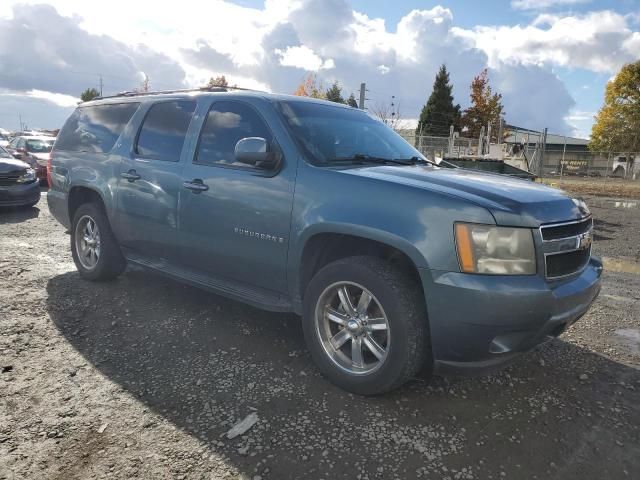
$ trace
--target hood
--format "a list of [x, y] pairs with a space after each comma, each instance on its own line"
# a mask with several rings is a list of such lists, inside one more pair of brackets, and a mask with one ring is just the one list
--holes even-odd
[[29, 166], [28, 164], [20, 160], [16, 159], [4, 158], [0, 157], [0, 174], [23, 173]]
[[575, 200], [563, 191], [530, 181], [507, 176], [463, 169], [441, 168], [417, 165], [415, 166], [383, 166], [367, 167], [343, 170], [344, 173], [382, 180], [428, 190], [458, 197], [483, 207], [491, 212], [498, 225], [509, 226], [537, 227], [542, 224], [567, 221], [582, 218], [589, 213], [585, 203], [579, 200]]

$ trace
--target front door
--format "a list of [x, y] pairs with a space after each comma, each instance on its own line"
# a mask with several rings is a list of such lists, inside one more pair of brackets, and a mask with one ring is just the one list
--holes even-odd
[[178, 226], [178, 200], [182, 187], [181, 173], [184, 163], [180, 161], [187, 131], [196, 107], [195, 100], [173, 100], [154, 103], [146, 113], [140, 129], [134, 140], [129, 157], [124, 159], [121, 165], [117, 194], [118, 196], [115, 226], [117, 236], [127, 254], [133, 254], [157, 261], [177, 262], [179, 249], [177, 232]]
[[264, 137], [272, 148], [277, 149], [277, 140], [256, 106], [239, 100], [220, 100], [213, 103], [205, 116], [194, 158], [186, 164], [183, 173], [184, 189], [182, 193], [179, 214], [183, 262], [190, 267], [214, 278], [242, 283], [280, 293], [287, 293], [286, 264], [295, 174], [295, 159], [283, 158], [278, 168], [269, 171], [236, 162], [234, 152], [236, 143], [244, 137]]

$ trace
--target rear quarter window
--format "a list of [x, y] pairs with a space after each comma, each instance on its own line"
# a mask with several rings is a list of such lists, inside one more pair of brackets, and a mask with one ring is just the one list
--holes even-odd
[[80, 152], [107, 153], [112, 149], [120, 135], [138, 107], [140, 103], [123, 103], [121, 104], [110, 104], [82, 107], [77, 108], [65, 124], [57, 138], [55, 149]]

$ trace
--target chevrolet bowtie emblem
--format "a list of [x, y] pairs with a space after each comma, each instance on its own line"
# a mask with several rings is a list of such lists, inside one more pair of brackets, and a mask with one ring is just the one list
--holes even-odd
[[576, 248], [579, 249], [587, 249], [591, 246], [592, 242], [592, 234], [590, 231], [579, 235], [576, 239], [577, 243]]

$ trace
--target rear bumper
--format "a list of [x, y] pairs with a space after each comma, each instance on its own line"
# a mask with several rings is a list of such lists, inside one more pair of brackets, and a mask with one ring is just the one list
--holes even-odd
[[70, 220], [68, 214], [68, 203], [66, 194], [60, 192], [52, 189], [50, 189], [47, 195], [47, 201], [50, 213], [65, 227], [68, 229], [70, 228]]
[[558, 336], [585, 314], [600, 291], [602, 264], [598, 258], [593, 257], [585, 270], [570, 280], [560, 283], [549, 283], [539, 276], [515, 277], [476, 275], [425, 270], [420, 271], [426, 296], [435, 372], [443, 374], [462, 374], [485, 373], [509, 363], [521, 354], [550, 339]]
[[0, 186], [0, 206], [4, 207], [9, 206], [22, 206], [32, 204], [38, 202], [40, 198], [40, 189], [39, 182], [35, 181], [27, 184], [17, 184], [9, 186]]

